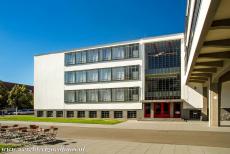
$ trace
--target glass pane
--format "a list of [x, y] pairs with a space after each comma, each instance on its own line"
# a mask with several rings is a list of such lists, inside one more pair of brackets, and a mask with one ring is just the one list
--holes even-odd
[[111, 60], [111, 48], [103, 48], [105, 49], [101, 49], [99, 50], [100, 56], [100, 60], [102, 61], [106, 61]]
[[97, 82], [98, 80], [98, 70], [89, 70], [87, 73], [87, 82]]
[[98, 102], [98, 92], [95, 88], [95, 90], [87, 90], [87, 102]]
[[75, 91], [65, 91], [65, 95], [63, 96], [66, 98], [64, 98], [66, 102], [75, 102]]
[[67, 65], [71, 65], [75, 64], [75, 53], [67, 53], [69, 54], [65, 54], [65, 64]]
[[121, 67], [117, 68], [112, 68], [112, 79], [115, 80], [124, 80], [125, 78], [125, 71], [124, 67]]
[[121, 89], [112, 89], [112, 97], [113, 101], [124, 101], [125, 100], [124, 97], [124, 89], [120, 88]]
[[88, 52], [84, 51], [82, 53], [82, 60], [81, 58], [82, 62], [82, 63], [86, 63], [87, 55], [86, 57], [87, 53]]
[[65, 72], [65, 83], [75, 83], [75, 72]]
[[77, 52], [76, 55], [76, 64], [81, 64], [82, 62], [81, 52]]
[[89, 50], [87, 53], [87, 62], [97, 62], [98, 60], [98, 50]]
[[124, 49], [124, 47], [116, 47], [112, 48], [112, 59], [116, 59], [114, 60], [119, 59], [124, 59], [125, 54]]
[[104, 69], [100, 69], [100, 81], [110, 81], [111, 79], [111, 68], [108, 68]]
[[86, 71], [80, 71], [76, 72], [76, 83], [82, 83], [86, 82]]
[[78, 90], [80, 91], [76, 91], [76, 100], [79, 102], [86, 102], [86, 91], [84, 90]]
[[110, 102], [111, 100], [111, 89], [100, 89], [99, 94], [100, 94], [99, 101], [106, 102]]

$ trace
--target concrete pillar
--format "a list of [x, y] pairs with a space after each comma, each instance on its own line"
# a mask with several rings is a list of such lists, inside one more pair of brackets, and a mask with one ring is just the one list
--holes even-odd
[[212, 126], [219, 126], [219, 108], [218, 93], [218, 83], [210, 83], [210, 110], [209, 115], [210, 113], [209, 125]]
[[77, 111], [74, 111], [74, 118], [77, 118]]
[[54, 110], [53, 113], [53, 117], [56, 118], [56, 112], [58, 112]]
[[35, 110], [34, 111], [34, 116], [37, 117], [37, 112], [39, 111]]
[[150, 114], [150, 118], [154, 118], [154, 103], [149, 103], [151, 104], [150, 107], [151, 107], [150, 112], [151, 110]]
[[126, 109], [125, 111], [124, 109], [123, 114], [123, 118], [126, 119], [128, 118], [128, 115], [126, 114], [128, 114]]
[[101, 110], [98, 110], [97, 113], [97, 118], [102, 118], [101, 115]]
[[143, 107], [141, 110], [137, 110], [137, 120], [143, 120], [144, 114], [144, 112]]
[[47, 117], [47, 111], [43, 111], [43, 116], [46, 117]]
[[109, 111], [109, 116], [110, 118], [114, 118], [114, 111]]
[[89, 118], [89, 111], [85, 111], [85, 118]]
[[67, 111], [63, 110], [63, 117], [66, 118], [67, 118]]
[[174, 103], [172, 102], [170, 102], [170, 118], [173, 118], [174, 116]]
[[208, 97], [207, 99], [208, 95], [208, 88], [207, 87], [203, 87], [203, 107], [201, 111], [202, 113], [201, 112], [202, 118], [203, 121], [207, 121], [208, 119]]

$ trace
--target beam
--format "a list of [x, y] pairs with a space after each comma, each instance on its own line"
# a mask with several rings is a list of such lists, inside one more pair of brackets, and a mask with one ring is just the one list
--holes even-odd
[[216, 73], [217, 72], [217, 68], [197, 68], [192, 70], [195, 72], [201, 72], [212, 73]]
[[224, 39], [220, 40], [215, 40], [209, 41], [205, 41], [203, 44], [204, 47], [230, 47], [230, 39]]
[[208, 78], [212, 77], [212, 74], [210, 73], [192, 73], [191, 76], [202, 77], [208, 77]]
[[211, 26], [211, 30], [220, 29], [230, 29], [230, 19], [224, 19], [220, 20], [216, 20], [212, 22]]
[[208, 78], [204, 77], [195, 77], [191, 76], [190, 78], [191, 80], [195, 80], [208, 81]]
[[206, 82], [205, 81], [195, 80], [189, 80], [189, 82], [202, 83]]
[[229, 59], [230, 57], [230, 51], [226, 51], [222, 52], [218, 52], [212, 53], [200, 54], [198, 58], [210, 58], [225, 59]]
[[211, 61], [207, 62], [198, 62], [197, 61], [196, 66], [208, 66], [219, 67], [223, 67], [223, 63], [224, 65], [223, 61]]

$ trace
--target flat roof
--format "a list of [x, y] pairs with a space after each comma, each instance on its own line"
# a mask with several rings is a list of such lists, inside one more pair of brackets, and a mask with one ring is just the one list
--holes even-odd
[[142, 43], [146, 43], [153, 41], [151, 42], [158, 41], [163, 41], [165, 39], [169, 38], [169, 39], [174, 37], [183, 38], [184, 34], [185, 33], [177, 33], [175, 34], [171, 34], [158, 36], [148, 37], [147, 37], [133, 40], [117, 42], [102, 44], [92, 46], [88, 46], [84, 47], [76, 48], [69, 50], [65, 50], [55, 51], [47, 53], [40, 54], [34, 55], [35, 57], [38, 56], [48, 55], [51, 54], [64, 53], [78, 51], [93, 49], [109, 47], [122, 45], [138, 43], [144, 42]]

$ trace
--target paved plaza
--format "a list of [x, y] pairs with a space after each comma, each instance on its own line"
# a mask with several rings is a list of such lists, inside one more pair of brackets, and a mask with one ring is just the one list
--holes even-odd
[[[43, 128], [47, 128], [52, 125], [58, 127], [58, 142], [52, 145], [34, 146], [41, 148], [54, 148], [59, 149], [64, 147], [67, 148], [80, 148], [80, 151], [64, 152], [68, 153], [107, 154], [119, 154], [123, 153], [140, 154], [144, 153], [148, 154], [152, 153], [155, 154], [168, 154], [172, 153], [193, 154], [230, 154], [230, 127], [215, 127], [209, 128], [207, 122], [192, 121], [188, 122], [180, 121], [171, 122], [163, 121], [138, 121], [130, 120], [128, 121], [117, 125], [69, 124], [65, 123], [21, 122], [6, 121], [6, 122], [1, 121], [2, 124], [13, 124], [17, 123], [20, 125], [36, 124]], [[45, 153], [37, 150], [34, 154], [41, 153]], [[11, 152], [14, 153], [27, 153], [23, 151], [24, 152]], [[48, 153], [59, 153], [54, 151]]]

